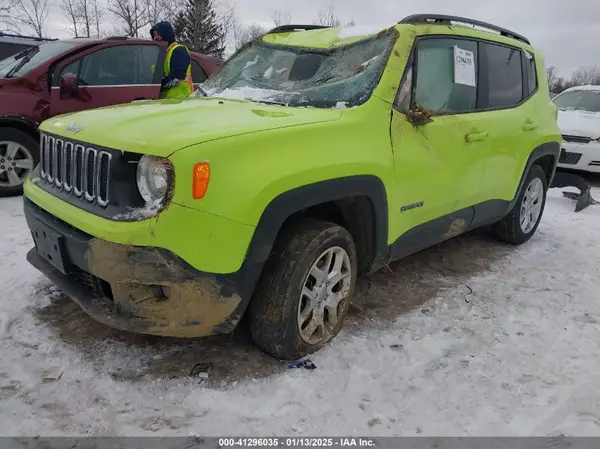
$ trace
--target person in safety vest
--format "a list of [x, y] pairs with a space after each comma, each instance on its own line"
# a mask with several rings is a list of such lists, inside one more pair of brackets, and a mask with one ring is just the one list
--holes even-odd
[[172, 25], [166, 21], [162, 21], [153, 26], [150, 31], [151, 36], [154, 41], [166, 41], [168, 45], [164, 61], [163, 76], [161, 84], [161, 89], [160, 98], [181, 98], [186, 97], [193, 93], [194, 88], [193, 85], [190, 54], [186, 47], [175, 40], [175, 34]]

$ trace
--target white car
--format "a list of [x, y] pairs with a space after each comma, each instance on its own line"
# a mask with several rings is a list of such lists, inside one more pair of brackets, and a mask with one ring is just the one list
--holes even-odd
[[552, 100], [558, 108], [558, 123], [563, 139], [563, 144], [558, 166], [569, 169], [583, 171], [600, 173], [600, 85], [589, 85], [570, 88], [561, 93]]

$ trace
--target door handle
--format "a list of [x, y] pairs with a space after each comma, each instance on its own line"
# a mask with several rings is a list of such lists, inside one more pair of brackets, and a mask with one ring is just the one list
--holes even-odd
[[531, 131], [537, 129], [538, 125], [538, 122], [536, 121], [528, 121], [523, 125], [522, 129], [525, 131]]
[[465, 136], [465, 141], [467, 142], [480, 141], [484, 140], [488, 137], [488, 133], [486, 132], [475, 132], [477, 133], [473, 133], [467, 134]]

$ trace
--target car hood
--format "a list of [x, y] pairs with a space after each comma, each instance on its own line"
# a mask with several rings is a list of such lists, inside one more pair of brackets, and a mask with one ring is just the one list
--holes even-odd
[[600, 138], [600, 113], [589, 112], [585, 111], [565, 110], [567, 111], [559, 110], [558, 113], [558, 124], [562, 134], [565, 135], [570, 135], [588, 137], [595, 139]]
[[245, 100], [200, 97], [196, 98], [144, 101], [63, 115], [45, 121], [40, 127], [42, 131], [58, 134], [71, 139], [89, 143], [103, 147], [162, 156], [167, 156], [179, 149], [196, 144], [227, 137], [293, 126], [336, 120], [341, 117], [341, 110], [291, 107], [264, 104]]

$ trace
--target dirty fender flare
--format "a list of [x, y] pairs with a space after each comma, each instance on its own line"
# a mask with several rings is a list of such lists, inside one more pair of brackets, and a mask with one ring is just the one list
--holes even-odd
[[387, 258], [388, 250], [387, 240], [388, 234], [388, 210], [386, 189], [381, 179], [373, 175], [356, 175], [322, 181], [296, 188], [282, 193], [273, 199], [264, 210], [257, 225], [246, 259], [250, 262], [265, 262], [269, 257], [276, 238], [285, 220], [295, 213], [312, 206], [328, 202], [356, 196], [366, 196], [371, 200], [374, 210], [375, 247], [376, 259]]
[[547, 142], [533, 149], [529, 156], [522, 174], [517, 190], [513, 199], [510, 203], [506, 213], [507, 215], [517, 202], [522, 189], [523, 189], [526, 178], [534, 164], [543, 157], [550, 155], [554, 157], [554, 163], [551, 172], [550, 180], [549, 178], [547, 181], [549, 187], [552, 182], [560, 156], [561, 146], [559, 142]]

